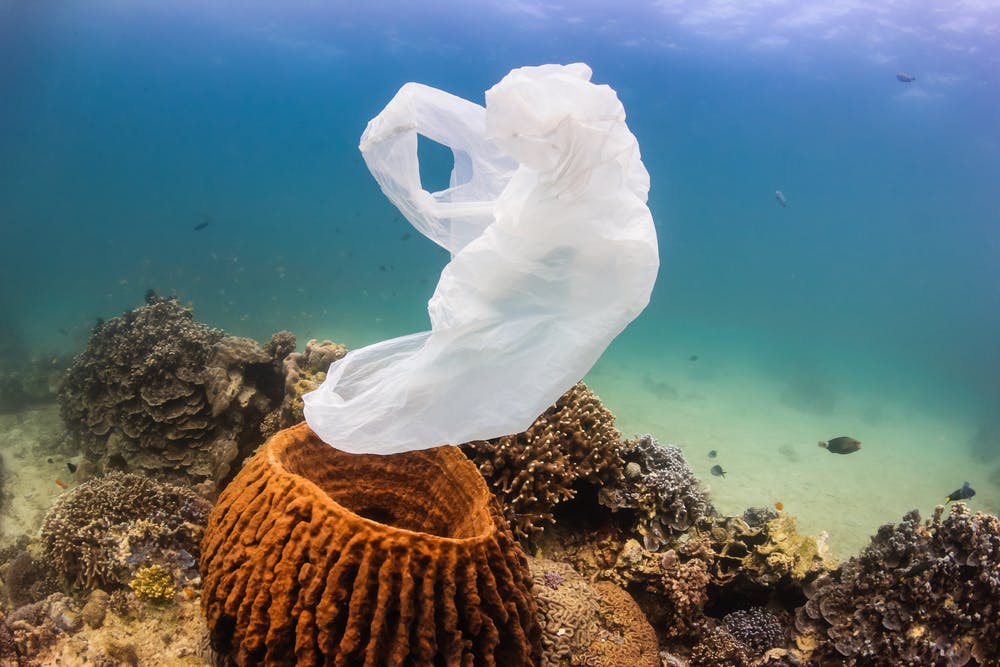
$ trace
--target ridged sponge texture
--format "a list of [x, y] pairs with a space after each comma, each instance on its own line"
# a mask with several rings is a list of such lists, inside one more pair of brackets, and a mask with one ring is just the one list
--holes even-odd
[[508, 529], [500, 508], [475, 466], [456, 447], [448, 446], [387, 456], [347, 454], [324, 444], [304, 423], [274, 434], [225, 489], [209, 518], [202, 547], [203, 606], [215, 648], [241, 665], [497, 665], [502, 667], [537, 664], [541, 655], [541, 633], [527, 560]]

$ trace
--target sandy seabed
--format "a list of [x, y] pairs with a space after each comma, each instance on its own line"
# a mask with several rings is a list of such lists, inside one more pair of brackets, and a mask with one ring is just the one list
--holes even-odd
[[[625, 437], [650, 433], [661, 443], [680, 446], [695, 473], [710, 490], [712, 501], [722, 515], [740, 515], [749, 506], [771, 507], [778, 501], [797, 519], [800, 532], [816, 536], [826, 533], [831, 553], [841, 561], [859, 552], [882, 524], [899, 522], [906, 512], [917, 508], [925, 518], [967, 479], [978, 492], [967, 504], [975, 511], [1000, 512], [1000, 488], [994, 483], [998, 475], [974, 460], [965, 444], [969, 437], [968, 423], [922, 412], [906, 402], [856, 392], [839, 403], [829, 415], [810, 414], [786, 405], [781, 399], [783, 384], [752, 367], [715, 368], [701, 360], [682, 360], [664, 368], [618, 356], [602, 360], [586, 380], [616, 417], [616, 424]], [[847, 455], [835, 455], [817, 446], [818, 441], [849, 434], [865, 443], [860, 451]], [[718, 463], [727, 474], [724, 478], [711, 475], [710, 468]]]

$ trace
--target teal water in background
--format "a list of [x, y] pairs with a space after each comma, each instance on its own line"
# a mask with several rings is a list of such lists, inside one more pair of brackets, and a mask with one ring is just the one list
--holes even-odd
[[[83, 349], [94, 322], [140, 304], [148, 287], [193, 304], [197, 319], [262, 341], [279, 328], [357, 346], [428, 328], [425, 306], [448, 255], [411, 229], [381, 194], [356, 149], [362, 130], [404, 82], [417, 80], [481, 103], [483, 92], [515, 66], [584, 60], [621, 98], [651, 176], [650, 204], [660, 236], [662, 267], [648, 310], [612, 345], [593, 377], [600, 392], [603, 373], [632, 372], [630, 387], [670, 402], [677, 372], [724, 379], [728, 368], [753, 367], [764, 391], [788, 395], [804, 417], [828, 418], [853, 405], [877, 423], [882, 400], [956, 424], [944, 440], [912, 434], [911, 447], [946, 448], [980, 474], [973, 487], [1000, 490], [1000, 137], [1000, 47], [987, 38], [1000, 24], [1000, 6], [945, 10], [923, 2], [892, 10], [840, 12], [806, 3], [759, 3], [753, 11], [724, 3], [576, 4], [572, 10], [528, 3], [367, 3], [280, 3], [34, 3], [0, 0], [0, 335], [9, 354], [70, 353]], [[446, 153], [425, 152], [427, 182], [441, 184], [450, 166]], [[604, 395], [611, 408], [628, 414], [627, 393]], [[626, 421], [631, 430], [650, 428], [638, 413]], [[901, 69], [918, 77], [909, 85], [895, 79]], [[940, 479], [943, 494], [964, 480]], [[774, 200], [779, 188], [788, 197], [787, 209]], [[904, 449], [890, 465], [908, 466]]]

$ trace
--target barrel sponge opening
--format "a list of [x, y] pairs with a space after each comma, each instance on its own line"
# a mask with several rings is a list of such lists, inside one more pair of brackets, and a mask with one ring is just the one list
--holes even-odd
[[541, 653], [541, 634], [526, 557], [511, 535], [497, 503], [476, 468], [457, 448], [448, 446], [388, 456], [346, 454], [323, 443], [304, 423], [273, 435], [223, 492], [208, 521], [201, 564], [205, 583], [202, 605], [216, 650], [231, 657], [239, 665], [403, 664], [488, 665], [527, 665], [536, 663]]

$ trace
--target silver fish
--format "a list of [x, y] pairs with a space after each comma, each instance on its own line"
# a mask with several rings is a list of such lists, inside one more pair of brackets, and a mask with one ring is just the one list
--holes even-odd
[[777, 201], [780, 205], [783, 208], [787, 207], [787, 200], [785, 196], [781, 190], [775, 190], [775, 197]]
[[904, 83], [910, 83], [916, 80], [916, 77], [904, 71], [899, 71], [896, 75], [897, 80]]

